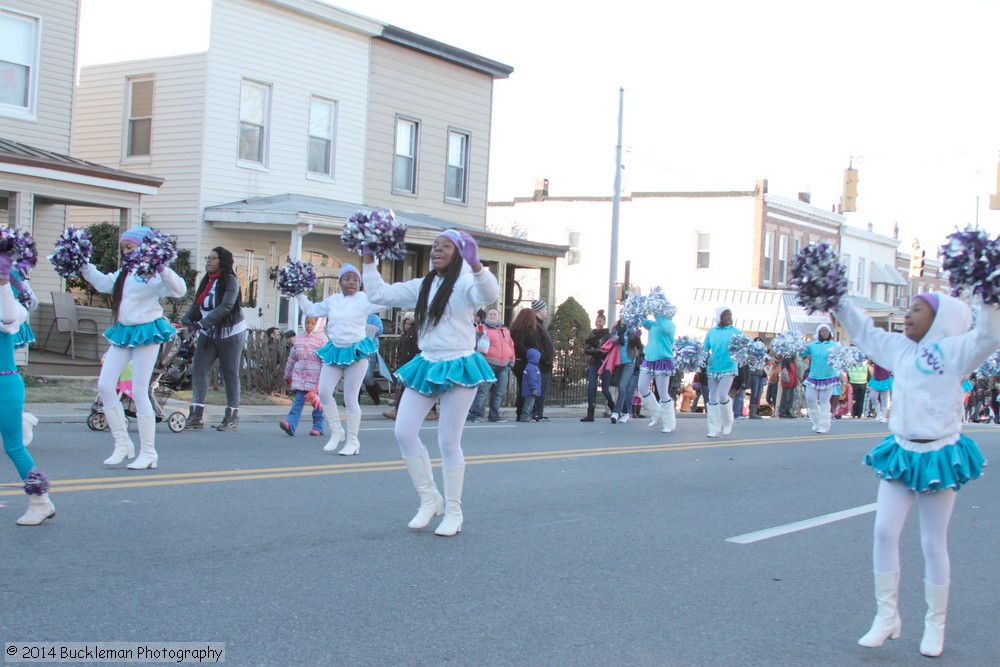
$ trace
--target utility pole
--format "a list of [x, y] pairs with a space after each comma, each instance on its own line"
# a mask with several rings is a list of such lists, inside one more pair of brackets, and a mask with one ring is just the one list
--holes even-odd
[[623, 107], [624, 88], [620, 87], [619, 96], [618, 132], [616, 150], [616, 160], [613, 197], [612, 202], [612, 219], [610, 269], [608, 301], [608, 316], [607, 320], [610, 327], [616, 320], [616, 293], [615, 284], [617, 276], [618, 262], [618, 249], [619, 219], [622, 163]]

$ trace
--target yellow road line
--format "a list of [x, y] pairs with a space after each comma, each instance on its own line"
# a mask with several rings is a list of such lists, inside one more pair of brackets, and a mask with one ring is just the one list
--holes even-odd
[[[52, 480], [52, 493], [114, 489], [289, 478], [340, 474], [397, 471], [406, 469], [401, 460], [394, 461], [358, 462], [305, 466], [158, 474], [141, 473], [127, 477], [106, 477]], [[790, 442], [819, 443], [836, 440], [857, 439], [857, 434], [829, 434], [800, 437], [764, 438], [736, 440], [691, 441], [687, 442], [594, 448], [473, 455], [465, 457], [467, 465], [478, 465], [553, 460], [571, 458], [640, 454], [774, 444], [786, 444]], [[18, 496], [23, 493], [17, 484], [18, 490], [0, 491], [0, 496]], [[8, 488], [16, 485], [1, 485]]]

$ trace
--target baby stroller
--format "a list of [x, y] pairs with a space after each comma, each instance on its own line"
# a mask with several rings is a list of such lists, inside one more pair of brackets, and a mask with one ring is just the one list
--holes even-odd
[[[171, 341], [161, 344], [156, 363], [147, 389], [154, 411], [156, 422], [166, 421], [169, 429], [176, 433], [182, 431], [185, 425], [186, 417], [182, 412], [176, 411], [166, 414], [163, 408], [169, 398], [186, 376], [188, 365], [193, 354], [193, 346], [186, 331], [181, 330]], [[123, 406], [126, 416], [127, 427], [130, 423], [128, 419], [136, 417], [132, 380], [132, 367], [130, 363], [120, 377], [117, 386], [117, 395]], [[91, 407], [91, 411], [87, 421], [88, 428], [97, 431], [107, 429], [107, 422], [99, 394]]]

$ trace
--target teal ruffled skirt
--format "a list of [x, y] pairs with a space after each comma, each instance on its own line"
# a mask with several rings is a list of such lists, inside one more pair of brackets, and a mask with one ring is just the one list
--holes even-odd
[[377, 348], [372, 338], [366, 337], [351, 346], [339, 347], [329, 342], [316, 351], [317, 357], [326, 364], [341, 368], [345, 368], [367, 357], [375, 352]]
[[987, 462], [976, 443], [962, 434], [958, 441], [935, 451], [919, 453], [904, 449], [897, 444], [894, 436], [890, 435], [864, 456], [864, 464], [871, 466], [879, 479], [899, 481], [912, 491], [919, 493], [931, 493], [948, 488], [957, 490], [964, 484], [980, 477]]
[[28, 322], [23, 322], [19, 330], [14, 336], [14, 345], [15, 349], [27, 346], [35, 342], [36, 340], [32, 329]]
[[874, 391], [887, 391], [892, 389], [893, 383], [893, 376], [889, 376], [888, 378], [881, 380], [877, 380], [873, 379], [869, 380], [868, 385], [869, 388]]
[[425, 396], [441, 395], [455, 386], [476, 387], [481, 384], [496, 382], [496, 377], [483, 355], [474, 352], [460, 358], [443, 361], [429, 361], [418, 353], [413, 359], [397, 370], [395, 377], [406, 387], [414, 390]]
[[118, 347], [129, 348], [151, 345], [157, 345], [172, 340], [176, 334], [176, 330], [163, 317], [148, 323], [136, 325], [124, 325], [119, 322], [114, 324], [104, 332], [105, 338], [114, 345]]

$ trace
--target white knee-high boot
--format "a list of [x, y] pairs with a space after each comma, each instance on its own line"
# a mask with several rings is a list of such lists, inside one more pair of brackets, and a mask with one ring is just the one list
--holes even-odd
[[350, 456], [359, 454], [360, 448], [360, 444], [358, 436], [362, 414], [360, 413], [348, 413], [347, 418], [347, 432], [345, 444], [338, 455]]
[[448, 468], [442, 467], [445, 504], [444, 518], [435, 531], [436, 536], [453, 536], [462, 531], [463, 517], [461, 506], [461, 498], [463, 489], [465, 465], [455, 468]]
[[721, 435], [728, 435], [731, 433], [733, 426], [735, 417], [733, 413], [733, 405], [732, 401], [727, 401], [727, 402], [719, 404], [721, 421]]
[[817, 402], [807, 404], [807, 412], [812, 424], [811, 429], [813, 431], [818, 431], [820, 427], [820, 417], [821, 413], [820, 404]]
[[329, 452], [335, 451], [344, 437], [344, 431], [340, 421], [337, 403], [334, 399], [327, 403], [322, 405], [323, 412], [330, 438], [323, 449]]
[[112, 405], [104, 407], [105, 418], [109, 429], [113, 435], [115, 448], [111, 456], [104, 460], [104, 464], [111, 466], [120, 464], [126, 458], [135, 458], [134, 444], [128, 434], [126, 418], [123, 407], [119, 401]]
[[441, 515], [444, 511], [445, 502], [434, 481], [432, 466], [428, 453], [424, 451], [420, 456], [403, 459], [409, 473], [411, 480], [419, 495], [421, 503], [417, 513], [408, 524], [409, 528], [417, 530], [426, 527], [434, 516]]
[[924, 632], [920, 646], [920, 653], [925, 656], [936, 657], [942, 655], [950, 584], [938, 585], [931, 584], [925, 581], [925, 597], [928, 607], [925, 618]]
[[663, 433], [669, 433], [676, 429], [676, 415], [674, 403], [673, 401], [660, 402], [662, 426], [661, 431]]
[[662, 421], [663, 417], [661, 407], [659, 403], [651, 392], [650, 393], [642, 397], [642, 403], [647, 410], [650, 416], [649, 427], [654, 427]]
[[156, 419], [155, 415], [137, 417], [140, 442], [140, 451], [135, 460], [127, 465], [127, 469], [138, 470], [150, 468], [155, 469], [158, 464], [158, 455], [155, 449], [155, 435]]
[[25, 447], [28, 447], [31, 443], [33, 439], [33, 429], [39, 422], [38, 418], [32, 414], [27, 412], [22, 412], [22, 440]]
[[832, 422], [832, 413], [828, 410], [820, 410], [818, 421], [817, 419], [818, 424], [817, 433], [826, 433], [830, 430]]
[[877, 604], [877, 613], [870, 629], [865, 635], [858, 640], [859, 645], [871, 648], [876, 648], [882, 646], [886, 639], [898, 639], [901, 632], [901, 620], [898, 610], [899, 570], [885, 573], [874, 572], [875, 592]]
[[719, 404], [708, 404], [706, 407], [706, 413], [708, 425], [707, 437], [713, 438], [718, 437], [721, 429], [721, 413]]

